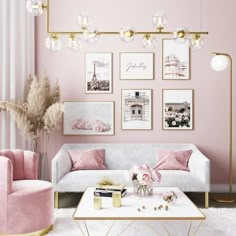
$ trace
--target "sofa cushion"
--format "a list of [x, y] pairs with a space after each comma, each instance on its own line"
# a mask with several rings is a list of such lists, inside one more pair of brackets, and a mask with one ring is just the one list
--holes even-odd
[[96, 149], [92, 150], [88, 150], [84, 151], [76, 150], [68, 150], [69, 153], [72, 161], [72, 171], [79, 170], [97, 170], [106, 169], [106, 167], [104, 164], [105, 154], [105, 150], [103, 149]]
[[158, 149], [157, 152], [157, 163], [154, 169], [165, 170], [177, 170], [190, 171], [188, 167], [188, 163], [192, 150], [175, 151]]
[[39, 194], [41, 192], [47, 191], [52, 188], [52, 184], [50, 182], [39, 180], [18, 180], [12, 182], [12, 191], [11, 196], [15, 196], [13, 197], [20, 196], [35, 194]]
[[[127, 186], [133, 186], [132, 182], [128, 181], [126, 177], [127, 170], [96, 170], [98, 171], [90, 170], [82, 170], [78, 171], [74, 171], [69, 173], [62, 178], [56, 186], [54, 186], [54, 191], [61, 192], [84, 192], [87, 187], [95, 187], [95, 184], [105, 179], [108, 179], [115, 183], [119, 183], [124, 184]], [[191, 172], [182, 171], [178, 170], [160, 170], [161, 176], [162, 174], [162, 179], [160, 183], [154, 182], [154, 186], [169, 187], [179, 187], [183, 191], [204, 191], [206, 188], [205, 184], [199, 179], [194, 176]]]

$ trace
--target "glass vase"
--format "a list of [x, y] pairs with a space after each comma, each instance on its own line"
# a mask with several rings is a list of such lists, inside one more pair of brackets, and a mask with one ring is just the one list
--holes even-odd
[[140, 197], [146, 197], [152, 195], [153, 191], [153, 184], [151, 183], [147, 185], [142, 185], [137, 181], [133, 181], [133, 186], [134, 194]]

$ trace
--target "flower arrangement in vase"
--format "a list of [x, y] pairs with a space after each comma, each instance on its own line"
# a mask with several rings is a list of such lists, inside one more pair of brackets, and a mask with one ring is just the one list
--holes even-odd
[[144, 164], [142, 165], [137, 165], [133, 166], [129, 172], [129, 176], [130, 178], [133, 182], [134, 192], [139, 196], [148, 196], [152, 194], [153, 192], [153, 182], [155, 182], [159, 183], [161, 180], [161, 176], [160, 172], [156, 169], [153, 169], [148, 166], [149, 165]]

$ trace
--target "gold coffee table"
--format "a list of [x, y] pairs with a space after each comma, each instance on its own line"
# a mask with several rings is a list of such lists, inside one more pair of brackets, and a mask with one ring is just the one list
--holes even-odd
[[[202, 222], [206, 217], [184, 193], [180, 189], [173, 187], [155, 187], [153, 193], [153, 195], [148, 197], [139, 197], [133, 194], [133, 188], [127, 188], [127, 195], [122, 198], [122, 206], [118, 208], [112, 207], [112, 199], [103, 197], [102, 200], [102, 209], [96, 210], [93, 203], [94, 195], [94, 188], [87, 188], [82, 197], [77, 207], [73, 216], [73, 219], [77, 222], [82, 235], [90, 235], [86, 221], [93, 220], [100, 221], [107, 220], [111, 220], [112, 222], [108, 230], [104, 235], [115, 235], [111, 233], [113, 226], [119, 221], [126, 220], [131, 222], [125, 228], [115, 234], [116, 235], [125, 235], [126, 230], [137, 221], [141, 221], [151, 229], [155, 235], [163, 235], [163, 229], [166, 235], [178, 235], [177, 233], [173, 234], [171, 233], [172, 223], [184, 222], [185, 228], [184, 232], [180, 234], [181, 236], [186, 235], [196, 235], [199, 228]], [[174, 191], [178, 198], [173, 204], [168, 204], [162, 199], [162, 194], [169, 191]], [[157, 222], [161, 225], [161, 229], [150, 223]], [[85, 230], [82, 231], [81, 222], [83, 222]], [[181, 229], [177, 230], [181, 232]]]

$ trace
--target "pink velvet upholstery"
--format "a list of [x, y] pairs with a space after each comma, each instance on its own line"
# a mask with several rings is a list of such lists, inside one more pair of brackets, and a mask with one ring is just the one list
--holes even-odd
[[49, 226], [53, 223], [53, 195], [52, 184], [45, 181], [37, 180], [37, 156], [34, 152], [19, 150], [2, 150], [0, 153], [0, 234], [24, 234], [34, 232], [45, 228]]

